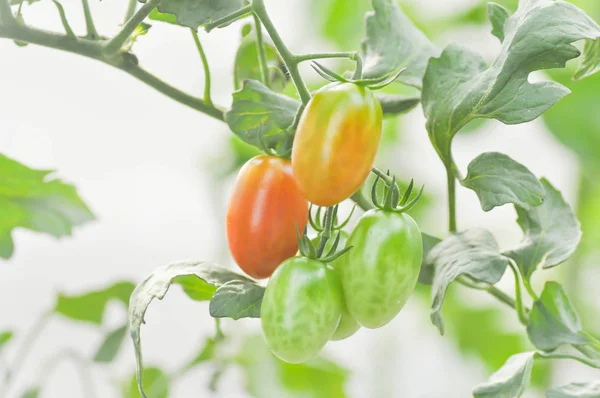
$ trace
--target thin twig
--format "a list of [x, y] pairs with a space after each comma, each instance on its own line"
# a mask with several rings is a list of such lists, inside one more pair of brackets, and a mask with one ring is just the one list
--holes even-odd
[[96, 29], [92, 16], [89, 5], [88, 0], [82, 0], [82, 4], [83, 8], [87, 32], [87, 38], [94, 40], [99, 38], [99, 35]]
[[207, 58], [198, 36], [196, 30], [190, 28], [191, 32], [201, 59], [203, 65], [205, 81], [204, 86], [204, 102], [207, 104], [212, 106], [213, 104], [211, 97], [211, 77], [210, 70]]

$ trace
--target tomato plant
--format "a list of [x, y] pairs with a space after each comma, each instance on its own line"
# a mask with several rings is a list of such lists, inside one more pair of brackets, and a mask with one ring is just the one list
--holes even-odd
[[[159, 268], [140, 283], [118, 282], [104, 289], [78, 295], [58, 295], [55, 306], [43, 314], [12, 360], [0, 387], [0, 397], [12, 392], [21, 363], [49, 318], [57, 315], [99, 327], [103, 338], [93, 358], [69, 354], [83, 368], [114, 360], [128, 329], [134, 344], [137, 372], [122, 388], [125, 397], [169, 396], [169, 384], [190, 369], [211, 362], [211, 389], [232, 365], [243, 369], [252, 396], [344, 396], [345, 373], [328, 361], [309, 362], [332, 340], [352, 341], [366, 329], [382, 328], [398, 315], [414, 291], [429, 293], [432, 326], [456, 339], [459, 348], [478, 352], [481, 360], [498, 371], [473, 389], [473, 397], [521, 397], [532, 383], [548, 397], [568, 398], [600, 395], [598, 382], [577, 382], [558, 387], [536, 381], [532, 369], [566, 359], [600, 370], [600, 339], [592, 330], [597, 308], [592, 308], [582, 322], [576, 309], [588, 308], [574, 282], [583, 272], [549, 274], [543, 271], [569, 261], [571, 267], [582, 267], [597, 251], [597, 193], [595, 173], [598, 167], [597, 133], [600, 129], [592, 105], [598, 104], [597, 74], [600, 69], [600, 25], [581, 8], [595, 9], [586, 1], [523, 0], [501, 4], [478, 1], [472, 9], [449, 20], [419, 21], [416, 10], [406, 13], [394, 0], [312, 2], [350, 20], [367, 8], [364, 30], [344, 20], [336, 40], [340, 47], [353, 48], [347, 41], [364, 31], [360, 51], [296, 53], [282, 39], [263, 0], [239, 1], [165, 0], [129, 1], [123, 25], [110, 37], [98, 32], [88, 0], [82, 0], [85, 34], [76, 34], [60, 1], [53, 1], [64, 33], [46, 31], [27, 24], [25, 11], [36, 1], [0, 0], [0, 37], [9, 39], [19, 46], [38, 45], [78, 54], [117, 68], [183, 105], [226, 124], [237, 138], [235, 166], [240, 168], [225, 217], [230, 254], [248, 277], [209, 261], [178, 261]], [[19, 227], [61, 238], [95, 217], [73, 187], [50, 175], [50, 171], [33, 169], [0, 154], [0, 257], [10, 258], [15, 250], [12, 231]], [[499, 152], [483, 152], [467, 163], [453, 149], [454, 137], [488, 118], [510, 125], [532, 122], [549, 110], [548, 126], [582, 161], [579, 213], [583, 226], [559, 189], [513, 158]], [[385, 122], [414, 109], [420, 103], [431, 152], [439, 158], [446, 190], [447, 210], [447, 229], [441, 232], [435, 209], [427, 209], [436, 223], [416, 222], [409, 213], [424, 191], [414, 195], [412, 181], [401, 191], [395, 177], [409, 174], [406, 169], [383, 173], [375, 164]], [[179, 285], [191, 300], [208, 303], [209, 314], [215, 319], [216, 333], [206, 339], [197, 355], [174, 373], [142, 365], [141, 329], [147, 309], [154, 298], [163, 299], [172, 284]], [[164, 82], [144, 69], [133, 48], [158, 22], [189, 30], [204, 72], [204, 96], [197, 97]], [[247, 17], [252, 20], [242, 27], [242, 39], [234, 60], [232, 105], [228, 108], [213, 101], [211, 70], [199, 30], [228, 29]], [[474, 192], [484, 213], [507, 205], [514, 209], [523, 239], [503, 245], [488, 229], [459, 225], [457, 206], [459, 186]], [[490, 60], [456, 43], [439, 49], [429, 38], [455, 25], [489, 23], [500, 48]], [[260, 318], [265, 342], [275, 356], [261, 354], [257, 339], [247, 338], [245, 344], [230, 344], [221, 327], [221, 319]], [[509, 317], [499, 309], [482, 313], [453, 296], [458, 287], [472, 290], [473, 301], [485, 294], [506, 306], [515, 324], [510, 333], [496, 326]], [[109, 300], [129, 304], [127, 321], [105, 329], [103, 314]], [[357, 222], [336, 223], [338, 203], [351, 200], [364, 212]], [[268, 394], [255, 381], [275, 373], [287, 391]], [[324, 208], [324, 221], [309, 219], [308, 202]], [[474, 320], [465, 337], [452, 336], [466, 318]], [[511, 351], [489, 352], [499, 339], [512, 342]], [[13, 332], [0, 331], [0, 348], [13, 343]], [[531, 80], [530, 73], [565, 68], [551, 74], [560, 84], [541, 74]], [[387, 145], [394, 158], [414, 150]], [[34, 384], [22, 396], [37, 397], [42, 386]], [[300, 73], [303, 62], [311, 62], [315, 75]], [[351, 63], [353, 70], [341, 71], [344, 64], [324, 65], [335, 60]], [[297, 385], [288, 374], [303, 375], [305, 384]], [[570, 92], [562, 83], [572, 88], [574, 101], [560, 102]], [[582, 55], [575, 72], [565, 66]], [[507, 275], [513, 284], [510, 293], [501, 281]], [[378, 178], [372, 186], [365, 184], [370, 172]], [[478, 209], [468, 208], [479, 225]], [[429, 175], [436, 168], [418, 165]], [[563, 278], [570, 290], [553, 280]], [[271, 276], [265, 285], [254, 280]], [[371, 187], [370, 199], [363, 194]]]
[[258, 279], [269, 277], [277, 266], [286, 259], [295, 255], [298, 249], [296, 237], [296, 228], [304, 229], [308, 220], [308, 203], [299, 190], [293, 176], [290, 162], [273, 156], [258, 156], [249, 160], [241, 169], [237, 177], [228, 207], [227, 218], [227, 237], [231, 253], [240, 268], [249, 275]]

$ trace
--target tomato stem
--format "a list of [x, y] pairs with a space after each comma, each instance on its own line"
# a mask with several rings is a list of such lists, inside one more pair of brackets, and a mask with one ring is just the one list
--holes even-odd
[[121, 30], [111, 39], [106, 42], [103, 46], [103, 51], [106, 56], [117, 56], [125, 43], [138, 26], [146, 19], [151, 12], [162, 0], [148, 0], [123, 26]]
[[522, 299], [522, 293], [520, 279], [520, 274], [518, 269], [516, 265], [512, 259], [508, 261], [510, 267], [513, 272], [515, 283], [515, 293], [516, 297], [515, 302], [515, 308], [517, 312], [519, 320], [522, 325], [526, 326], [528, 322], [528, 317], [524, 309]]
[[324, 229], [321, 235], [321, 239], [320, 239], [316, 254], [318, 259], [322, 256], [325, 246], [330, 237], [333, 226], [333, 221], [336, 210], [336, 206], [327, 207], [325, 214], [324, 221]]
[[457, 231], [456, 218], [456, 187], [455, 174], [450, 166], [446, 165], [447, 175], [448, 197], [449, 224], [449, 232], [454, 233]]
[[210, 70], [207, 58], [204, 50], [199, 39], [197, 32], [193, 29], [190, 28], [192, 35], [202, 61], [204, 72], [205, 81], [204, 88], [204, 102], [209, 105], [213, 107], [213, 103], [211, 97], [211, 77]]
[[82, 4], [83, 8], [87, 32], [87, 38], [94, 40], [99, 38], [99, 35], [97, 31], [93, 20], [88, 2], [88, 0], [82, 0]]
[[536, 358], [545, 359], [569, 359], [577, 361], [593, 368], [600, 369], [600, 363], [584, 358], [568, 354], [552, 354], [548, 353], [536, 352], [535, 355]]
[[207, 24], [206, 23], [204, 27], [206, 32], [209, 32], [214, 29], [219, 27], [233, 22], [251, 15], [252, 9], [252, 5], [247, 5], [234, 12]]
[[263, 38], [262, 25], [258, 17], [253, 12], [253, 16], [256, 34], [256, 43], [258, 59], [262, 82], [268, 87], [270, 86], [269, 77], [268, 65], [267, 62], [265, 48], [263, 42]]

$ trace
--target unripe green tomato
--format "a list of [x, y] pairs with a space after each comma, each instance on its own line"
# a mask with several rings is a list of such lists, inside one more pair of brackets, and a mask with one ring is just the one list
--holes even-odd
[[294, 177], [305, 197], [314, 204], [321, 206], [331, 206], [345, 200], [357, 191], [364, 183], [373, 165], [381, 137], [382, 121], [382, 111], [380, 103], [369, 88], [350, 83], [332, 83], [315, 93], [303, 113], [296, 131], [292, 151], [292, 164]]
[[[343, 304], [340, 321], [336, 330], [331, 338], [331, 340], [337, 341], [342, 340], [353, 335], [360, 327], [357, 321], [351, 316], [346, 307], [345, 302]], [[338, 251], [345, 247], [345, 245], [350, 235], [345, 231], [339, 231], [340, 239], [337, 247]], [[334, 231], [326, 243], [323, 253], [326, 254], [330, 251], [337, 236], [338, 231]], [[333, 267], [333, 268], [339, 272], [339, 258], [329, 264]], [[320, 234], [311, 241], [316, 249], [318, 246], [320, 239]]]
[[299, 363], [304, 362], [316, 356], [335, 332], [341, 316], [343, 297], [338, 273], [329, 266], [319, 261], [302, 257], [294, 257], [285, 261], [276, 269], [268, 283], [262, 302], [261, 313], [262, 329], [268, 346], [277, 357], [289, 363]]
[[364, 214], [355, 227], [348, 240], [346, 246], [354, 246], [349, 252], [339, 258], [337, 266], [340, 272], [346, 305], [350, 314], [361, 325], [367, 328], [378, 328], [390, 322], [400, 311], [415, 288], [422, 261], [422, 240], [419, 228], [414, 220], [407, 214], [375, 209]]

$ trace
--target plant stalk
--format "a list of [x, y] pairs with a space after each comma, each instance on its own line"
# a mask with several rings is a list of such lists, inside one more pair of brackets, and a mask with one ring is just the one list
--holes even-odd
[[82, 0], [82, 4], [85, 18], [87, 33], [87, 38], [94, 40], [98, 39], [99, 35], [96, 29], [92, 16], [89, 5], [88, 0]]
[[252, 11], [252, 5], [247, 5], [234, 12], [212, 22], [205, 24], [205, 28], [206, 32], [210, 32], [210, 31], [223, 25], [228, 24], [234, 22], [239, 19], [249, 16]]
[[124, 25], [120, 31], [111, 39], [104, 44], [104, 53], [108, 56], [114, 56], [118, 55], [122, 47], [127, 41], [131, 35], [150, 13], [162, 0], [148, 0]]
[[256, 36], [256, 43], [258, 59], [262, 82], [268, 87], [270, 87], [268, 66], [266, 57], [266, 53], [264, 45], [263, 38], [262, 25], [258, 17], [253, 12], [253, 17], [254, 21]]
[[211, 98], [211, 79], [210, 70], [207, 58], [204, 50], [202, 46], [197, 33], [194, 29], [190, 29], [201, 59], [203, 66], [205, 79], [204, 88], [204, 102], [210, 106], [214, 106]]

